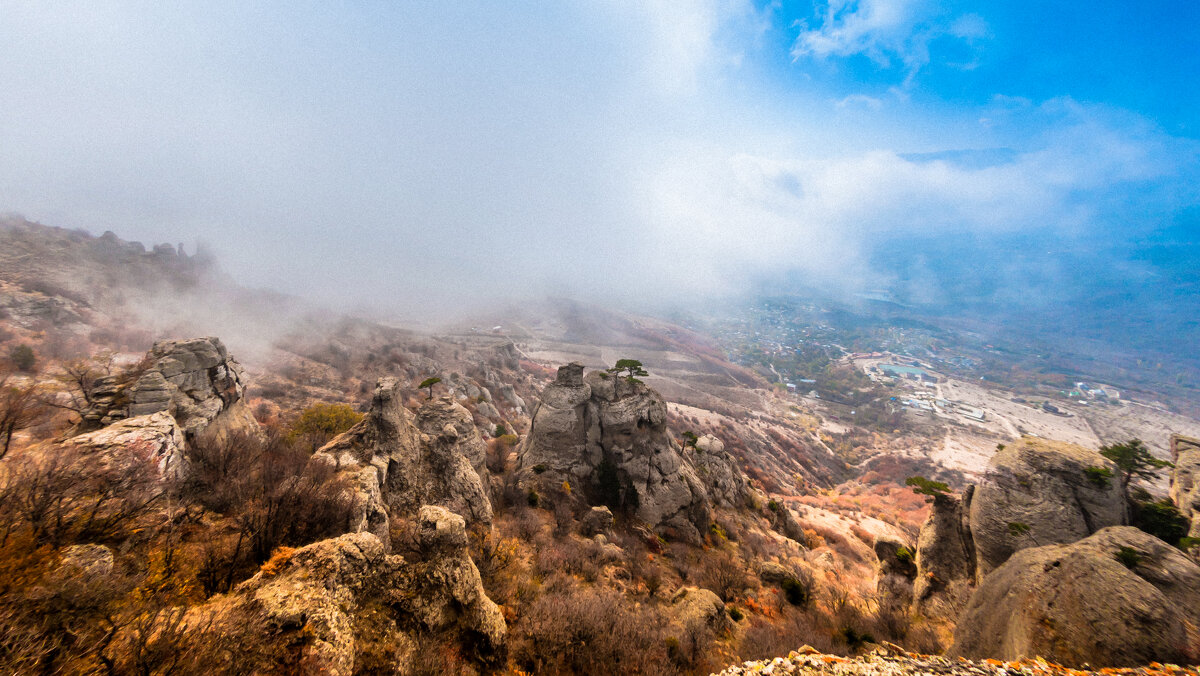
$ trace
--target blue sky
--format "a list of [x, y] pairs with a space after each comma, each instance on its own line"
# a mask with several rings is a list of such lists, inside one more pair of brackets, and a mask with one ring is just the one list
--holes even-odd
[[[1053, 253], [1067, 248], [1108, 252], [1085, 265], [1109, 265], [1132, 278], [1150, 273], [1146, 257], [1112, 258], [1113, 244], [1151, 239], [1166, 228], [1194, 228], [1200, 173], [1199, 129], [1200, 9], [1189, 3], [938, 3], [915, 0], [803, 3], [734, 0], [558, 1], [509, 3], [215, 2], [168, 6], [149, 2], [97, 2], [71, 6], [11, 0], [0, 12], [0, 209], [46, 222], [152, 241], [209, 241], [235, 276], [248, 283], [401, 311], [547, 292], [622, 300], [732, 293], [777, 276], [795, 276], [850, 292], [885, 286], [931, 302], [954, 292], [949, 267], [918, 249], [905, 269], [879, 268], [879, 251], [932, 237], [969, 243], [955, 258], [1006, 247], [1045, 250], [1046, 261], [1015, 250], [987, 257], [1000, 289], [1033, 278], [1053, 282], [1073, 275]], [[1008, 270], [1002, 262], [1019, 254], [1024, 263]]]

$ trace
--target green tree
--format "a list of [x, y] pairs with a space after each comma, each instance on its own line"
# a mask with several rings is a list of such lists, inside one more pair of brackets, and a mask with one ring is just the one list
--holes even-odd
[[36, 363], [36, 356], [32, 348], [26, 344], [21, 344], [12, 348], [9, 353], [9, 358], [18, 370], [27, 372], [31, 371]]
[[1128, 501], [1130, 484], [1135, 479], [1153, 479], [1158, 471], [1165, 467], [1173, 467], [1172, 463], [1154, 457], [1146, 447], [1143, 442], [1137, 439], [1132, 439], [1124, 443], [1102, 446], [1100, 450], [1101, 455], [1113, 462], [1116, 467], [1120, 477], [1122, 489]]
[[684, 438], [686, 446], [695, 448], [697, 443], [699, 439], [697, 435], [690, 431], [686, 431], [682, 433], [682, 437]]
[[940, 495], [944, 495], [950, 492], [949, 486], [945, 483], [932, 480], [922, 476], [913, 476], [907, 478], [905, 484], [911, 487], [914, 493], [928, 496], [932, 499], [936, 499]]
[[647, 376], [648, 372], [644, 370], [643, 365], [640, 361], [632, 359], [619, 359], [612, 368], [607, 369], [607, 372], [615, 375], [623, 372], [627, 372], [627, 379], [631, 382], [639, 382], [636, 377], [639, 376]]
[[427, 399], [432, 399], [432, 390], [434, 385], [442, 382], [441, 377], [431, 377], [422, 381], [419, 385], [419, 389], [427, 389]]

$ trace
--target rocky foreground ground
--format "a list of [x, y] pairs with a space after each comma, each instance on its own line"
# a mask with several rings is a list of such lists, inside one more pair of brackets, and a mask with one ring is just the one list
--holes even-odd
[[888, 645], [879, 648], [864, 656], [852, 658], [823, 654], [807, 646], [784, 657], [758, 661], [750, 661], [727, 668], [715, 676], [770, 675], [809, 673], [835, 674], [841, 676], [896, 676], [935, 675], [970, 676], [1075, 676], [1087, 674], [1171, 676], [1200, 673], [1195, 666], [1152, 663], [1143, 667], [1118, 669], [1108, 668], [1096, 670], [1067, 668], [1038, 658], [1030, 660], [1004, 661], [990, 659], [975, 661], [905, 652], [897, 646]]

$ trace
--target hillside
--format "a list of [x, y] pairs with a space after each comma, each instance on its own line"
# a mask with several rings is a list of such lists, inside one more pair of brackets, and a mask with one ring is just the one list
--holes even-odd
[[[1077, 667], [1099, 654], [1112, 666], [1197, 656], [1193, 613], [1181, 600], [1200, 592], [1200, 569], [1182, 549], [1190, 531], [1192, 446], [1167, 439], [1168, 432], [1192, 432], [1188, 419], [1159, 412], [1131, 424], [1126, 406], [1069, 418], [1015, 403], [1002, 391], [938, 373], [937, 391], [947, 402], [914, 421], [909, 410], [882, 422], [856, 414], [892, 388], [924, 388], [924, 382], [882, 384], [875, 371], [896, 357], [839, 356], [820, 367], [838, 382], [814, 385], [843, 399], [790, 391], [774, 382], [785, 351], [758, 336], [769, 369], [728, 348], [728, 334], [558, 299], [516, 307], [430, 331], [331, 312], [282, 295], [239, 288], [209, 257], [9, 220], [0, 229], [0, 351], [10, 412], [22, 406], [0, 464], [0, 514], [8, 525], [0, 550], [7, 582], [0, 586], [0, 663], [14, 671], [194, 670], [324, 673], [709, 673], [746, 660], [768, 660], [725, 673], [778, 672], [821, 664], [836, 673], [973, 673], [1002, 666], [922, 657], [968, 646], [980, 613], [969, 601], [1045, 583], [1020, 566], [1062, 554], [1104, 573], [1104, 585], [1170, 611], [1116, 637], [1127, 651], [1040, 653]], [[1139, 484], [1174, 501], [1121, 492], [1097, 446], [1146, 429], [1163, 429], [1147, 451], [1176, 459], [1180, 471], [1163, 470]], [[1013, 670], [1058, 668], [981, 648]], [[1142, 562], [1113, 568], [1120, 547]], [[984, 422], [964, 419], [963, 407], [987, 409]], [[769, 661], [807, 643], [815, 652]], [[629, 358], [641, 364], [620, 373], [613, 365]], [[1023, 641], [1019, 618], [1005, 629]], [[1090, 596], [1069, 603], [1095, 609]]]

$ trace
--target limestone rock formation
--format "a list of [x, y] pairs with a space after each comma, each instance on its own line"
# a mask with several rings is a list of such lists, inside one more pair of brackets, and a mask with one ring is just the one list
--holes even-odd
[[[928, 516], [919, 533], [915, 561], [916, 569], [912, 594], [916, 610], [927, 614], [938, 615], [955, 615], [955, 607], [966, 600], [965, 594], [943, 594], [953, 588], [955, 592], [973, 583], [975, 578], [975, 556], [969, 521], [969, 515], [974, 492], [974, 485], [964, 491], [961, 498], [946, 493], [935, 496]], [[942, 608], [935, 601], [949, 601], [950, 608]]]
[[1112, 463], [1096, 452], [1071, 444], [1026, 438], [999, 451], [991, 460], [988, 471], [976, 490], [969, 509], [970, 527], [976, 554], [977, 578], [981, 578], [1007, 560], [1013, 553], [1028, 547], [1075, 542], [1103, 528], [1127, 523], [1127, 508], [1118, 480], [1094, 481], [1086, 471], [1091, 467], [1113, 469]]
[[87, 455], [94, 455], [105, 463], [145, 462], [155, 465], [162, 477], [176, 476], [183, 471], [185, 438], [182, 431], [172, 416], [165, 411], [121, 420], [101, 429], [69, 438], [63, 441], [65, 446], [74, 448]]
[[370, 409], [362, 421], [318, 450], [311, 461], [329, 464], [353, 484], [357, 517], [356, 529], [373, 533], [387, 544], [388, 515], [414, 515], [422, 504], [440, 505], [474, 522], [491, 522], [492, 509], [482, 481], [472, 463], [483, 465], [483, 445], [465, 409], [444, 398], [425, 403], [416, 420], [402, 404], [395, 379], [386, 378], [379, 381]]
[[1174, 467], [1171, 474], [1170, 496], [1182, 515], [1191, 522], [1189, 537], [1200, 537], [1200, 439], [1176, 435], [1171, 436], [1170, 445]]
[[1194, 661], [1200, 648], [1190, 627], [1200, 626], [1200, 568], [1182, 553], [1150, 535], [1130, 527], [1110, 527], [1072, 544], [1022, 549], [982, 581], [958, 623], [950, 656], [1008, 660], [1036, 656], [1071, 666], [1137, 666], [1153, 661], [1183, 663]]
[[[463, 519], [439, 507], [425, 506], [419, 510], [421, 561], [387, 554], [384, 544], [371, 533], [354, 533], [314, 543], [271, 561], [257, 575], [237, 586], [234, 590], [190, 611], [185, 626], [207, 630], [225, 644], [266, 646], [261, 652], [267, 670], [292, 673], [348, 675], [382, 668], [403, 672], [418, 650], [430, 650], [423, 637], [432, 635], [456, 637], [462, 645], [474, 646], [477, 658], [485, 662], [503, 652], [507, 628], [499, 608], [487, 597], [466, 546], [467, 540]], [[253, 656], [230, 654], [230, 665], [211, 664], [215, 671], [253, 672]]]
[[704, 485], [708, 495], [713, 504], [722, 506], [733, 507], [744, 505], [749, 488], [747, 479], [734, 458], [726, 452], [724, 443], [715, 436], [707, 434], [698, 439], [693, 447], [684, 448], [685, 457], [692, 464]]
[[83, 414], [83, 430], [93, 429], [124, 418], [145, 416], [161, 412], [169, 412], [189, 441], [203, 433], [219, 440], [231, 434], [258, 434], [262, 432], [244, 402], [246, 379], [242, 368], [217, 337], [157, 342], [146, 356], [147, 367], [134, 382], [122, 385], [116, 378], [107, 378], [99, 384], [95, 405]]
[[554, 487], [565, 481], [585, 491], [593, 503], [620, 504], [634, 511], [638, 517], [663, 532], [698, 541], [709, 522], [708, 495], [694, 467], [687, 460], [666, 427], [666, 405], [660, 395], [642, 383], [600, 372], [591, 372], [584, 379], [582, 364], [574, 363], [561, 367], [554, 382], [545, 388], [532, 420], [531, 430], [518, 451], [518, 470], [525, 481]]
[[486, 446], [479, 434], [469, 411], [446, 396], [425, 401], [417, 412], [416, 423], [421, 432], [432, 440], [442, 440], [448, 445], [443, 453], [434, 454], [443, 459], [461, 457], [465, 458], [484, 484], [488, 484], [489, 474], [486, 464]]

